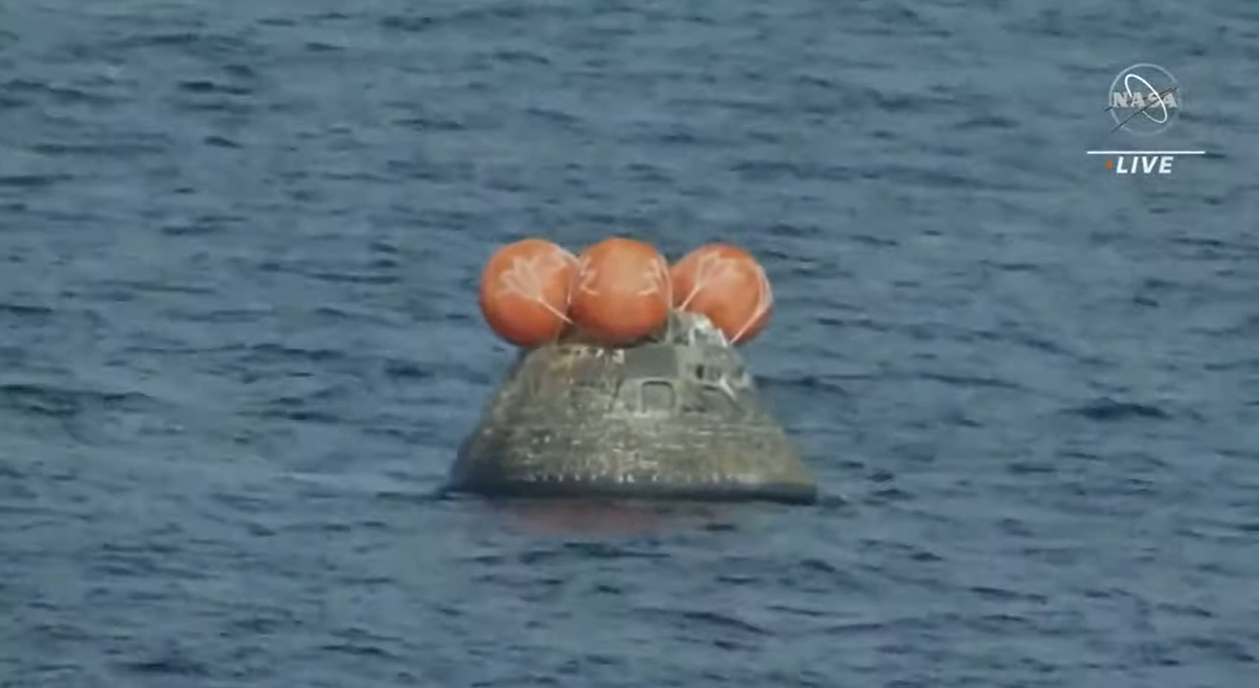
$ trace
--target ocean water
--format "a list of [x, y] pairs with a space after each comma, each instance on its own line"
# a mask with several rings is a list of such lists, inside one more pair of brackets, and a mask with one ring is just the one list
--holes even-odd
[[[1243, 1], [1054, 2], [1050, 0], [559, 2], [13, 0], [0, 6], [0, 619], [0, 684], [3, 688], [569, 686], [1229, 688], [1253, 685], [1257, 674], [1257, 8]], [[651, 240], [672, 258], [709, 239], [741, 243], [761, 258], [777, 291], [775, 317], [745, 353], [764, 394], [799, 443], [826, 496], [818, 506], [505, 503], [431, 497], [513, 353], [482, 324], [474, 296], [479, 267], [497, 244], [537, 234], [576, 248], [612, 233]], [[1114, 75], [1133, 62], [1155, 62], [1178, 76], [1185, 108], [1175, 126], [1155, 140], [1112, 131], [1103, 101]], [[1118, 176], [1086, 149], [1152, 146], [1208, 152], [1177, 159], [1171, 176]]]

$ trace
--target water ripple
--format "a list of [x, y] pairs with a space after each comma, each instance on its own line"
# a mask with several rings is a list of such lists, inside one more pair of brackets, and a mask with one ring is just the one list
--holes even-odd
[[[1230, 686], [1255, 679], [1256, 309], [1254, 137], [1255, 32], [1240, 3], [1153, 3], [1134, 15], [1104, 4], [1069, 9], [1052, 3], [665, 3], [375, 2], [349, 7], [33, 0], [0, 12], [0, 147], [0, 609], [0, 676], [15, 686], [834, 686]], [[777, 291], [768, 330], [743, 350], [767, 401], [798, 441], [826, 496], [818, 506], [492, 503], [437, 493], [455, 451], [515, 353], [482, 325], [474, 297], [480, 265], [496, 244], [539, 233], [577, 249], [608, 233], [634, 233], [674, 257], [706, 240], [740, 242], [762, 258]], [[1110, 177], [1082, 156], [1108, 128], [1095, 100], [1127, 58], [1118, 37], [1147, 36], [1194, 97], [1167, 143], [1210, 150], [1166, 180]]]

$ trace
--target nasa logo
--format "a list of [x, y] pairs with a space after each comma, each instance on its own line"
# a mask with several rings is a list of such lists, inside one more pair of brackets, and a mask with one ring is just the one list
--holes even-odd
[[1122, 129], [1133, 134], [1144, 135], [1153, 135], [1167, 130], [1177, 118], [1182, 107], [1184, 96], [1176, 79], [1169, 71], [1155, 64], [1139, 63], [1122, 70], [1114, 79], [1108, 91], [1107, 109], [1115, 125], [1113, 131]]
[[[1139, 63], [1122, 70], [1113, 80], [1108, 90], [1107, 110], [1114, 125], [1111, 129], [1112, 134], [1122, 129], [1131, 134], [1150, 136], [1164, 132], [1178, 119], [1185, 102], [1185, 95], [1177, 79], [1166, 69], [1150, 63]], [[1086, 150], [1088, 155], [1106, 156], [1104, 166], [1116, 174], [1131, 175], [1168, 175], [1172, 173], [1175, 156], [1203, 156], [1208, 154], [1203, 150]]]

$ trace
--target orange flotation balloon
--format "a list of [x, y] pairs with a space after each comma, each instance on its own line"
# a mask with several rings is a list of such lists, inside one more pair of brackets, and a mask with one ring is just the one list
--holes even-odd
[[743, 249], [727, 244], [715, 243], [699, 247], [680, 259], [671, 269], [675, 308], [680, 310], [704, 314], [734, 345], [747, 342], [759, 333], [769, 320], [773, 304], [773, 293], [764, 271], [754, 257]]
[[625, 344], [645, 337], [660, 329], [666, 321], [672, 299], [668, 263], [650, 244], [619, 237], [609, 237], [587, 248], [578, 257], [579, 266], [570, 306], [570, 316], [576, 325], [610, 344]]
[[535, 347], [555, 340], [563, 331], [568, 321], [566, 313], [577, 265], [576, 256], [554, 243], [540, 238], [528, 238], [500, 247], [488, 260], [481, 274], [479, 304], [484, 317], [493, 331], [505, 340], [522, 347]]

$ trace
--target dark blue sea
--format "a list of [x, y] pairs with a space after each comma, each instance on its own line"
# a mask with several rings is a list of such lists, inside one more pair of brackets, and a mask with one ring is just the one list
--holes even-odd
[[[0, 680], [3, 688], [777, 687], [1243, 688], [1257, 679], [1257, 7], [1244, 1], [782, 0], [643, 2], [152, 0], [9, 0], [0, 5]], [[576, 249], [613, 233], [654, 242], [671, 259], [711, 239], [745, 245], [763, 261], [778, 295], [769, 328], [743, 350], [764, 396], [797, 441], [824, 494], [818, 506], [505, 503], [433, 497], [514, 353], [484, 326], [474, 297], [480, 266], [498, 244], [534, 234]], [[1117, 72], [1144, 61], [1177, 75], [1183, 105], [1174, 127], [1152, 138], [1115, 131], [1104, 101]], [[1118, 175], [1087, 149], [1205, 150], [1177, 158], [1171, 175]]]

